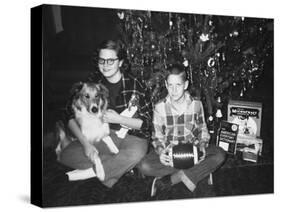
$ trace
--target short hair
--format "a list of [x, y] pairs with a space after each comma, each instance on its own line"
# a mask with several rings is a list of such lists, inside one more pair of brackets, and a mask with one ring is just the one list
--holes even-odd
[[173, 74], [174, 75], [180, 75], [182, 77], [183, 81], [186, 81], [187, 79], [187, 75], [183, 65], [178, 64], [174, 64], [170, 66], [169, 66], [167, 70], [166, 78], [165, 79], [167, 80], [169, 76]]
[[125, 59], [126, 53], [121, 42], [122, 41], [116, 40], [117, 41], [113, 40], [104, 40], [98, 47], [97, 49], [98, 53], [99, 53], [101, 49], [107, 49], [114, 50], [116, 52], [117, 56], [120, 59], [118, 60], [122, 60]]

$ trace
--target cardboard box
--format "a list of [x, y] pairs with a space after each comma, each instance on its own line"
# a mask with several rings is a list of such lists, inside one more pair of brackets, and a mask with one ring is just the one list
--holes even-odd
[[227, 121], [234, 123], [239, 125], [239, 130], [238, 135], [243, 135], [256, 137], [260, 137], [261, 128], [262, 108], [262, 104], [257, 102], [250, 102], [235, 100], [230, 100], [228, 106], [228, 110]]
[[256, 154], [256, 155], [260, 155], [262, 154], [263, 140], [260, 138], [255, 137], [248, 135], [238, 135], [237, 138], [236, 147], [236, 151], [246, 152], [250, 152]]
[[257, 154], [250, 151], [244, 151], [242, 155], [243, 160], [247, 161], [254, 162], [256, 163], [258, 160], [258, 156]]
[[236, 153], [236, 143], [238, 130], [238, 126], [239, 125], [224, 121], [221, 121], [220, 126], [220, 128], [218, 132], [217, 141], [217, 145], [219, 146], [227, 152], [227, 153], [234, 154]]

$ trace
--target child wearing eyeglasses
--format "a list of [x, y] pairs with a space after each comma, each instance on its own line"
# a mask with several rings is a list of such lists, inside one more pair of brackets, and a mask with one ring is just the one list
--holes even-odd
[[[147, 141], [150, 137], [151, 127], [151, 117], [152, 107], [146, 87], [141, 82], [127, 72], [129, 71], [124, 68], [124, 61], [126, 53], [118, 41], [106, 40], [98, 47], [98, 55], [97, 62], [98, 72], [92, 72], [88, 80], [92, 82], [104, 84], [109, 91], [109, 109], [104, 115], [104, 121], [110, 124], [111, 131], [110, 135], [117, 148], [119, 149], [119, 153], [115, 155], [111, 154], [107, 148], [101, 144], [96, 146], [104, 168], [105, 174], [105, 178], [102, 183], [108, 187], [112, 187], [122, 175], [133, 168], [146, 154], [148, 145]], [[96, 177], [95, 169], [89, 159], [95, 150], [93, 146], [89, 144], [82, 134], [81, 131], [74, 118], [74, 114], [69, 103], [66, 112], [66, 123], [72, 133], [78, 138], [79, 142], [73, 142], [63, 150], [60, 155], [60, 162], [63, 164], [76, 170], [67, 173], [70, 180], [79, 180]], [[138, 109], [134, 117], [126, 117], [119, 114], [127, 108], [133, 95], [137, 95], [139, 99], [138, 104]], [[116, 131], [119, 130], [121, 125], [130, 129], [125, 138], [120, 138], [116, 135]]]

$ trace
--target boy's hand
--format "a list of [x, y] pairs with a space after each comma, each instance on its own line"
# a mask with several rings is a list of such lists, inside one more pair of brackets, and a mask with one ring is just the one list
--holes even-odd
[[199, 152], [200, 150], [203, 154], [199, 160], [198, 163], [199, 163], [205, 159], [206, 155], [206, 150], [204, 146], [202, 146], [199, 148]]
[[172, 166], [172, 161], [170, 157], [167, 153], [168, 151], [167, 149], [163, 149], [160, 153], [160, 154], [159, 158], [161, 163], [166, 166]]

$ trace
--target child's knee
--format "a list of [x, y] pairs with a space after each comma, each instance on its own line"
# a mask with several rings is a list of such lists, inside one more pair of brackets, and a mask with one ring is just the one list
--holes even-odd
[[225, 152], [222, 148], [218, 147], [217, 149], [216, 158], [216, 162], [219, 164], [223, 163], [226, 157], [226, 153]]
[[145, 175], [149, 175], [149, 172], [150, 174], [152, 169], [151, 167], [149, 163], [148, 163], [144, 160], [145, 161], [141, 161], [137, 166], [137, 167], [141, 173]]
[[142, 139], [140, 139], [131, 146], [128, 152], [129, 156], [129, 158], [135, 159], [139, 161], [140, 160], [146, 155], [148, 147], [148, 144], [146, 140]]

